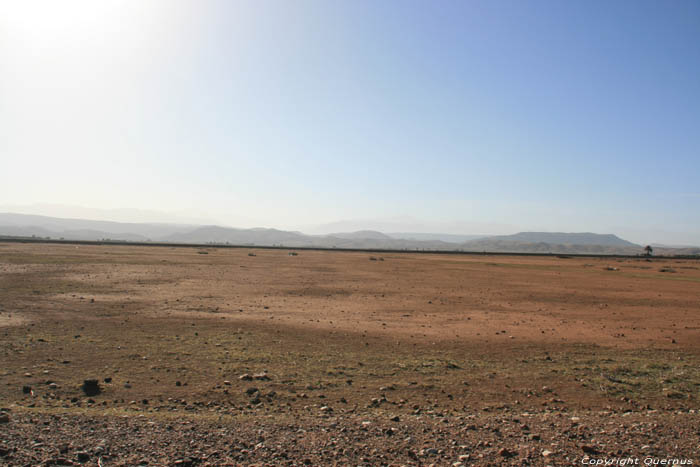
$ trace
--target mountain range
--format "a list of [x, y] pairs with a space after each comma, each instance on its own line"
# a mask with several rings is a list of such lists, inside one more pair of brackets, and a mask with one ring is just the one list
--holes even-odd
[[[413, 233], [386, 233], [370, 230], [336, 233], [324, 235], [308, 235], [300, 232], [265, 228], [242, 229], [229, 227], [180, 224], [130, 223], [61, 218], [11, 213], [0, 213], [0, 237], [34, 237], [71, 240], [83, 240], [204, 244], [228, 244], [233, 245], [303, 247], [362, 249], [461, 251], [573, 254], [643, 254], [643, 246], [622, 239], [612, 234], [580, 233], [525, 232], [508, 235], [490, 236]], [[694, 247], [672, 248], [655, 247], [657, 254], [700, 255], [700, 248]]]

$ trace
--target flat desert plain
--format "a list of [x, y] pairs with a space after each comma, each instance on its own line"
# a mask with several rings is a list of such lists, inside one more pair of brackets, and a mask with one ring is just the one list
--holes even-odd
[[[609, 458], [700, 463], [700, 260], [349, 252], [240, 248], [206, 248], [0, 243], [0, 462], [4, 465], [500, 465], [577, 465]], [[99, 393], [86, 394], [84, 380], [98, 380]]]

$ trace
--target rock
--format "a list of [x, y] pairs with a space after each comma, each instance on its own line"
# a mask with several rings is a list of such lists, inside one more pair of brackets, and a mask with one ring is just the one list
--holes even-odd
[[554, 454], [552, 451], [547, 450], [543, 450], [541, 454], [542, 454], [543, 457], [549, 457]]
[[501, 448], [498, 452], [498, 455], [502, 457], [511, 457], [515, 454], [514, 453], [505, 448]]
[[111, 383], [112, 381], [112, 377], [106, 377], [105, 379], [104, 377], [104, 382], [107, 383]]
[[57, 389], [58, 387], [58, 385], [57, 384], [52, 382], [52, 383], [49, 384], [49, 388], [53, 390]]
[[392, 417], [391, 416], [390, 421], [396, 422], [400, 422], [400, 417], [397, 415], [396, 415]]
[[253, 379], [258, 380], [266, 380], [264, 381], [270, 380], [269, 376], [265, 373], [264, 372], [262, 373], [258, 373], [253, 375]]
[[662, 391], [664, 392], [666, 397], [668, 398], [675, 399], [683, 399], [687, 398], [687, 395], [683, 393], [676, 391], [665, 389]]
[[49, 465], [68, 466], [72, 466], [76, 464], [72, 461], [68, 459], [60, 457], [52, 459], [51, 459], [43, 464], [45, 465]]
[[90, 454], [84, 451], [80, 451], [76, 453], [76, 457], [78, 461], [78, 462], [83, 463], [88, 462], [90, 459]]
[[86, 379], [81, 387], [86, 396], [94, 396], [100, 394], [101, 390], [98, 379]]
[[254, 393], [259, 392], [258, 388], [252, 387], [249, 388], [245, 390], [246, 394], [250, 396], [251, 395], [256, 394]]
[[2, 412], [1, 414], [0, 412], [0, 423], [9, 423], [10, 419], [9, 415], [6, 413]]
[[31, 386], [26, 385], [22, 387], [22, 390], [23, 394], [31, 394], [32, 390]]
[[223, 383], [224, 385], [229, 386], [231, 385], [231, 382], [229, 380], [225, 380]]
[[239, 376], [239, 380], [248, 381], [250, 381], [254, 378], [250, 375], [248, 374], [244, 374]]
[[582, 445], [581, 448], [584, 453], [589, 454], [596, 454], [599, 452], [598, 451], [595, 447], [588, 445]]

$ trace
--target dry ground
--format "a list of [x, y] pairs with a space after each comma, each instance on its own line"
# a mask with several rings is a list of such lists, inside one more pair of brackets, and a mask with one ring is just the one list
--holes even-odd
[[[63, 464], [156, 465], [323, 464], [451, 464], [580, 465], [581, 459], [627, 456], [700, 460], [700, 260], [582, 258], [302, 251], [291, 257], [286, 250], [104, 246], [0, 243], [0, 404], [10, 416], [0, 427], [0, 461], [10, 465]], [[102, 393], [88, 398], [79, 387], [88, 378], [100, 379]]]

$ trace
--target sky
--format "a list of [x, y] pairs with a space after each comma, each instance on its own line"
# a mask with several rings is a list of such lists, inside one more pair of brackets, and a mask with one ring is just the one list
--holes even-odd
[[320, 232], [346, 222], [359, 227], [469, 234], [505, 234], [525, 230], [613, 233], [639, 243], [700, 244], [700, 2], [694, 0], [656, 1], [326, 1], [182, 1], [0, 1], [0, 209], [57, 215], [72, 207], [119, 220], [144, 220], [144, 212], [175, 220], [199, 219], [238, 227], [262, 226]]

